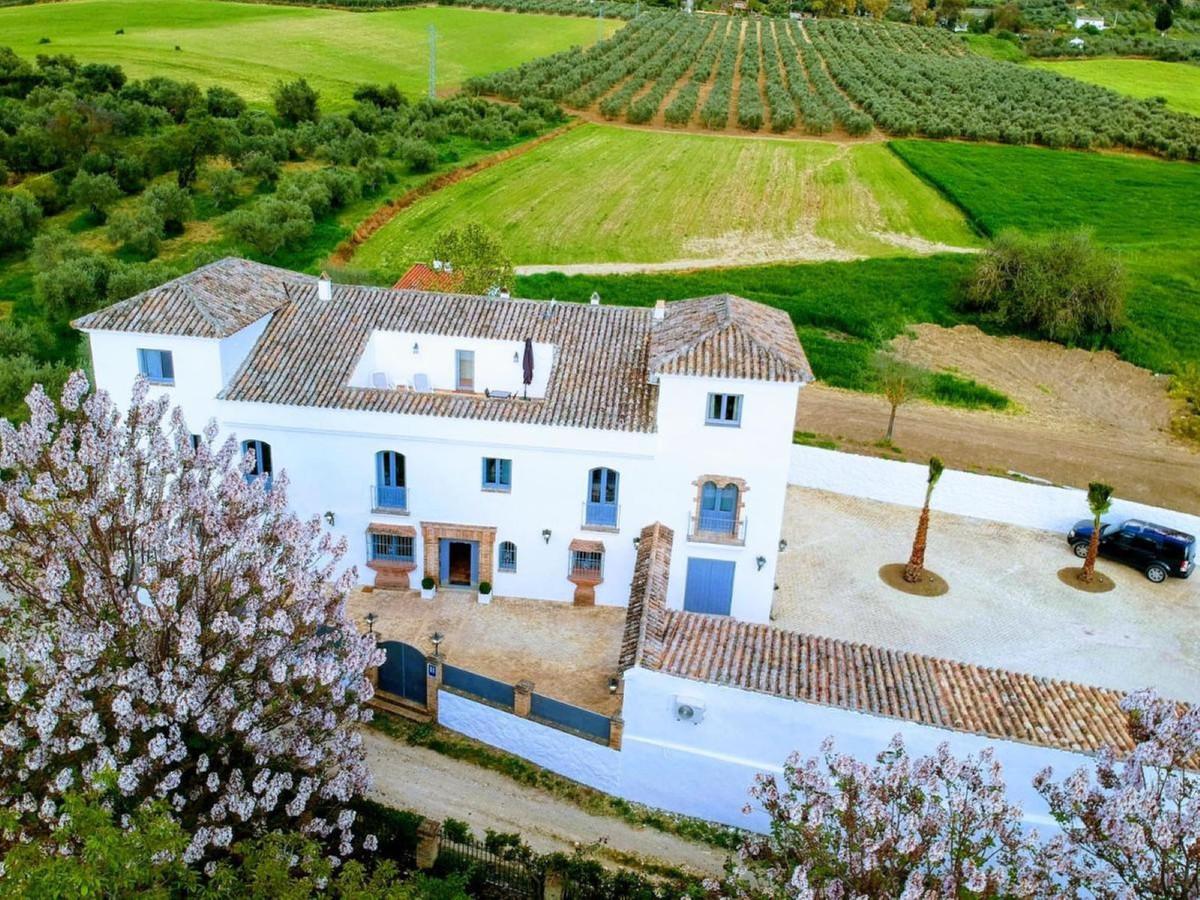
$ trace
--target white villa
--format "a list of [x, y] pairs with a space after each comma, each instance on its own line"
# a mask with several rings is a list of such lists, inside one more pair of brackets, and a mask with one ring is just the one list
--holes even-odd
[[291, 504], [302, 515], [318, 515], [350, 540], [349, 560], [370, 584], [408, 588], [429, 575], [443, 588], [474, 589], [488, 581], [497, 595], [615, 605], [628, 604], [640, 531], [652, 521], [668, 525], [674, 534], [668, 606], [766, 623], [771, 607], [798, 391], [813, 375], [786, 313], [727, 294], [664, 304], [653, 309], [483, 297], [345, 285], [239, 259], [226, 259], [77, 320], [75, 325], [89, 336], [97, 386], [122, 401], [140, 372], [179, 405], [196, 433], [211, 419], [255, 454], [258, 478], [289, 474]]
[[1106, 28], [1105, 20], [1102, 16], [1086, 15], [1077, 15], [1074, 21], [1074, 28], [1077, 30], [1090, 26], [1102, 31]]

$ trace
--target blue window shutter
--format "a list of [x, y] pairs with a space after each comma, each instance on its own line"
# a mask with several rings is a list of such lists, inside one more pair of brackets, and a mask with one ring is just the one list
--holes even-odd
[[170, 351], [159, 351], [159, 357], [160, 377], [166, 380], [174, 381], [173, 356]]
[[139, 372], [143, 375], [149, 376], [148, 354], [146, 350], [142, 349], [137, 349]]

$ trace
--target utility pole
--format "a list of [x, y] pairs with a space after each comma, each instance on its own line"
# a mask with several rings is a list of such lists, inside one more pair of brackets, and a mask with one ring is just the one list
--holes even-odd
[[603, 27], [604, 7], [601, 5], [598, 12], [597, 19], [597, 29], [596, 42], [599, 43], [603, 38]]
[[431, 100], [436, 99], [436, 89], [437, 85], [436, 76], [436, 49], [437, 31], [435, 26], [431, 24], [428, 27], [428, 36], [429, 50], [428, 93]]

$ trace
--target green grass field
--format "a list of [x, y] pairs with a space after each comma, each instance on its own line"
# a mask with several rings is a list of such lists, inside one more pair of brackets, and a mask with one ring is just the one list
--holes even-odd
[[[267, 101], [274, 82], [304, 76], [330, 100], [346, 100], [356, 84], [394, 81], [405, 93], [418, 94], [427, 89], [427, 27], [434, 24], [438, 32], [437, 56], [439, 89], [453, 88], [469, 76], [494, 71], [597, 39], [597, 24], [589, 19], [452, 8], [428, 7], [357, 13], [323, 9], [195, 0], [73, 0], [0, 9], [0, 43], [29, 58], [39, 53], [75, 54], [80, 60], [120, 64], [132, 78], [156, 75], [230, 87], [252, 101]], [[607, 34], [623, 24], [612, 20], [604, 25]]]
[[1066, 61], [1037, 61], [1029, 64], [1066, 76], [1101, 86], [1131, 96], [1140, 98], [1163, 97], [1170, 108], [1200, 116], [1200, 67], [1191, 64], [1139, 59], [1098, 58]]
[[960, 213], [937, 192], [913, 176], [882, 144], [840, 145], [828, 142], [749, 139], [683, 133], [671, 134], [587, 124], [532, 151], [434, 194], [399, 215], [367, 242], [354, 258], [355, 265], [390, 275], [427, 256], [432, 238], [444, 228], [477, 221], [497, 233], [517, 264], [629, 262], [644, 263], [683, 259], [819, 259], [910, 254], [905, 238], [972, 247], [978, 240]]
[[909, 141], [893, 142], [894, 151], [965, 210], [982, 231], [991, 234], [1012, 226], [1031, 233], [1060, 228], [1090, 227], [1100, 241], [1119, 253], [1130, 274], [1127, 327], [1113, 337], [1113, 348], [1131, 362], [1158, 371], [1172, 371], [1185, 361], [1200, 361], [1200, 186], [1200, 172], [1195, 165], [1130, 157], [1027, 148]]

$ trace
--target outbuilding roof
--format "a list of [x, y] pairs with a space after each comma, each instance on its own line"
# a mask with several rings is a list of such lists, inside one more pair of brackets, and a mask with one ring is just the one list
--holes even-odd
[[189, 273], [75, 320], [71, 325], [82, 330], [108, 330], [224, 339], [272, 312], [287, 301], [287, 285], [315, 284], [316, 278], [268, 265], [231, 257], [201, 267]]
[[780, 629], [770, 625], [666, 608], [671, 530], [657, 522], [641, 531], [619, 666], [622, 671], [635, 666], [684, 678], [931, 726], [1090, 754], [1108, 745], [1125, 751], [1133, 747], [1119, 691]]

